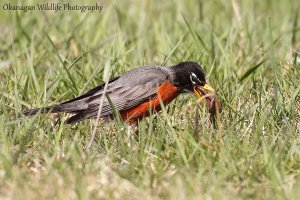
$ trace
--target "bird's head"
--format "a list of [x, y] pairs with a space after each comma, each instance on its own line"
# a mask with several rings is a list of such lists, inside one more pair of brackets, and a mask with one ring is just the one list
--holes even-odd
[[204, 98], [208, 99], [206, 97], [208, 93], [215, 93], [214, 89], [206, 83], [205, 74], [203, 70], [199, 64], [195, 62], [183, 62], [173, 66], [172, 67], [173, 71], [175, 74], [174, 82], [175, 86], [179, 87], [183, 92], [192, 92], [196, 94], [201, 100]]

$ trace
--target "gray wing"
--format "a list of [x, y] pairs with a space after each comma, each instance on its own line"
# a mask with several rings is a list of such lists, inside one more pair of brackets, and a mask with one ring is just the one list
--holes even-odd
[[[131, 108], [156, 96], [157, 89], [164, 81], [168, 79], [168, 73], [160, 67], [141, 67], [127, 72], [121, 76], [118, 77], [109, 82], [103, 103], [101, 115], [102, 117], [111, 116], [113, 113], [113, 109], [110, 104], [109, 99], [110, 99], [112, 103], [114, 108], [118, 111], [126, 110]], [[49, 112], [64, 112], [76, 114], [67, 120], [67, 123], [71, 123], [85, 119], [92, 118], [97, 116], [101, 98], [103, 94], [104, 85], [100, 85], [81, 96], [58, 105], [47, 108]], [[109, 98], [108, 100], [107, 95]]]

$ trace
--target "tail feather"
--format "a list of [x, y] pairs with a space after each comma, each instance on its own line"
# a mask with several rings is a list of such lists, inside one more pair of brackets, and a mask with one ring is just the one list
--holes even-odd
[[[40, 108], [36, 108], [23, 111], [23, 114], [27, 116], [31, 116], [35, 115], [39, 113], [55, 113], [62, 112], [62, 111], [59, 106], [55, 106]], [[74, 123], [80, 121], [84, 119], [84, 116], [82, 110], [80, 113], [80, 111], [76, 113], [74, 113], [76, 114], [67, 119], [65, 123], [68, 124]]]
[[[35, 115], [39, 113], [56, 113], [63, 112], [67, 113], [74, 114], [66, 120], [65, 124], [70, 124], [81, 121], [88, 118], [92, 117], [90, 114], [90, 113], [83, 109], [81, 110], [77, 108], [79, 107], [72, 108], [72, 106], [68, 106], [67, 104], [61, 104], [57, 105], [48, 107], [31, 109], [23, 111], [23, 114], [27, 116], [31, 116]], [[102, 116], [100, 120], [101, 124], [107, 123], [112, 116]]]
[[52, 111], [54, 110], [52, 109], [56, 107], [45, 107], [43, 108], [36, 108], [23, 111], [23, 114], [27, 116], [32, 116], [37, 114], [38, 113], [43, 113], [54, 112], [56, 111]]
[[32, 116], [37, 114], [38, 113], [56, 113], [60, 112], [71, 113], [77, 113], [81, 111], [86, 109], [88, 105], [81, 101], [75, 101], [77, 102], [65, 103], [64, 103], [47, 107], [40, 108], [36, 108], [23, 111], [23, 114], [27, 116]]
[[[35, 115], [39, 113], [57, 113], [62, 111], [60, 110], [59, 110], [54, 107], [44, 107], [46, 108], [41, 108], [31, 109], [24, 111], [23, 114], [27, 116], [31, 116]], [[75, 113], [73, 113], [74, 115], [68, 118], [65, 122], [65, 124], [70, 124], [81, 121], [85, 119], [90, 118], [90, 116], [86, 113], [88, 112], [83, 111], [79, 111]], [[109, 116], [101, 116], [100, 121], [101, 124], [104, 124], [109, 122], [113, 117], [112, 115], [107, 115]]]

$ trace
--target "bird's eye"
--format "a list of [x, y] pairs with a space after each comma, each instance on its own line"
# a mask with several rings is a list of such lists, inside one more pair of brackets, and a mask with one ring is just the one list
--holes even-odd
[[202, 85], [202, 83], [197, 76], [193, 73], [191, 73], [190, 78], [191, 82], [195, 85]]

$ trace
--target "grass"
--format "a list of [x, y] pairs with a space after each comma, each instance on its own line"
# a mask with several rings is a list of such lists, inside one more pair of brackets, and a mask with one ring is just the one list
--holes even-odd
[[[297, 199], [300, 194], [300, 69], [299, 58], [300, 44], [299, 1], [240, 1], [236, 0], [228, 1], [135, 1], [103, 1], [103, 11], [99, 13], [60, 12], [56, 13], [35, 11], [30, 13], [0, 11], [0, 102], [0, 198], [15, 199], [184, 199]], [[50, 115], [38, 115], [31, 118], [24, 117], [20, 112], [24, 109], [54, 104], [75, 97], [100, 84], [110, 76], [119, 75], [130, 69], [147, 64], [157, 64], [172, 65], [185, 60], [201, 62], [207, 74], [208, 82], [218, 90], [218, 97], [222, 101], [221, 126], [222, 141], [218, 140], [218, 131], [209, 125], [207, 109], [197, 106], [198, 102], [193, 95], [181, 95], [159, 114], [141, 121], [138, 135], [129, 135], [126, 124], [117, 121], [97, 130], [95, 138], [87, 149], [92, 136], [93, 124], [89, 120], [68, 126], [62, 124], [66, 117], [62, 115], [59, 121], [53, 120]], [[202, 139], [208, 141], [214, 148], [203, 146], [195, 135], [196, 125]], [[200, 124], [195, 125], [196, 114]]]

